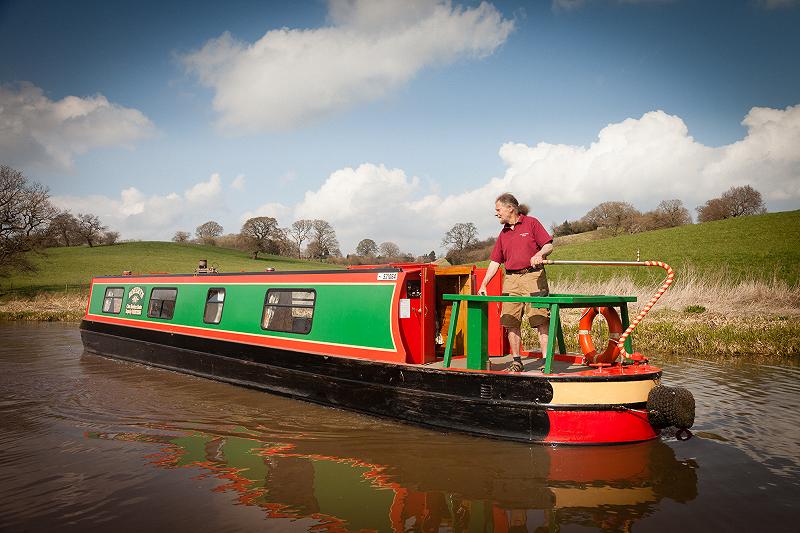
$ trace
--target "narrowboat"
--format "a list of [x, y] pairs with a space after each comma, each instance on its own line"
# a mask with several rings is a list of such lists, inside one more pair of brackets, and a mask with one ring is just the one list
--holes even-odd
[[[80, 334], [88, 352], [209, 378], [314, 402], [435, 428], [517, 441], [557, 444], [598, 444], [638, 442], [655, 438], [663, 426], [691, 427], [695, 404], [687, 405], [685, 394], [660, 385], [662, 370], [631, 350], [630, 332], [642, 315], [629, 324], [627, 304], [636, 298], [625, 296], [552, 295], [533, 297], [500, 296], [501, 274], [489, 283], [489, 296], [474, 295], [487, 270], [473, 267], [442, 267], [431, 264], [398, 264], [346, 268], [339, 270], [220, 273], [201, 264], [193, 273], [103, 276], [93, 278]], [[508, 373], [511, 360], [499, 319], [502, 300], [527, 301], [551, 311], [549, 345], [545, 353], [524, 351], [524, 372]], [[598, 308], [611, 326], [609, 346], [602, 354], [595, 353], [585, 330], [580, 344], [590, 353], [568, 354], [564, 348], [559, 309], [570, 307]], [[621, 332], [612, 326], [617, 308]]]

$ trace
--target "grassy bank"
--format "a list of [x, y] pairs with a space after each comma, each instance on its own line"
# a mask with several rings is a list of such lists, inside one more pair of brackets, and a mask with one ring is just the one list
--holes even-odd
[[336, 266], [284, 257], [267, 255], [255, 260], [242, 251], [188, 243], [150, 242], [131, 242], [111, 246], [54, 248], [28, 255], [36, 270], [29, 272], [18, 272], [7, 278], [0, 278], [0, 294], [30, 296], [40, 292], [62, 292], [66, 289], [79, 289], [86, 286], [94, 275], [116, 275], [126, 271], [137, 273], [147, 273], [162, 272], [179, 273], [193, 272], [199, 259], [207, 259], [209, 266], [215, 266], [220, 272], [262, 271], [268, 267], [285, 270], [341, 268]]
[[[555, 260], [604, 260], [635, 261], [638, 255], [641, 260], [660, 260], [672, 265], [678, 279], [689, 275], [708, 280], [723, 278], [733, 285], [743, 282], [781, 280], [791, 287], [800, 284], [800, 210], [731, 219], [601, 239], [596, 232], [559, 239], [551, 258]], [[547, 271], [551, 281], [581, 281], [600, 282], [615, 278], [630, 278], [640, 285], [651, 285], [663, 278], [663, 270], [656, 268], [626, 267], [600, 267], [550, 266]]]

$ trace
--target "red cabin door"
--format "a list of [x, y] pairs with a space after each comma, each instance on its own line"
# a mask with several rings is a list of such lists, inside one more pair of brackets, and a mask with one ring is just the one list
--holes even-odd
[[421, 265], [420, 269], [406, 270], [401, 294], [399, 318], [401, 334], [406, 347], [407, 355], [407, 362], [421, 364], [435, 361], [434, 341], [435, 335], [435, 307], [434, 268], [428, 265]]

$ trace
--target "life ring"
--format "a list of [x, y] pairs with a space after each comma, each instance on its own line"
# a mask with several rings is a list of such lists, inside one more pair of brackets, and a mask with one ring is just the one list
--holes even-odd
[[[620, 351], [618, 341], [623, 331], [622, 323], [618, 314], [613, 307], [590, 307], [583, 311], [579, 324], [578, 340], [584, 357], [587, 364], [603, 363], [613, 363], [616, 359]], [[598, 354], [594, 347], [591, 335], [592, 323], [595, 317], [599, 313], [604, 317], [608, 325], [609, 331], [609, 337], [608, 344], [604, 352]]]

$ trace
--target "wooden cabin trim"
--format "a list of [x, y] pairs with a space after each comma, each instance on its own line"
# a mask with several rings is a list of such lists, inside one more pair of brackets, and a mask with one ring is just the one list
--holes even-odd
[[437, 266], [435, 269], [435, 275], [471, 275], [473, 272], [475, 267], [472, 265], [465, 265], [463, 266], [445, 266], [447, 267]]

